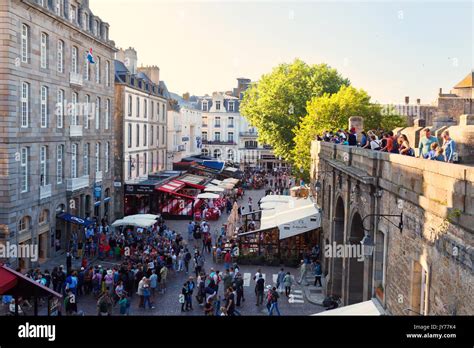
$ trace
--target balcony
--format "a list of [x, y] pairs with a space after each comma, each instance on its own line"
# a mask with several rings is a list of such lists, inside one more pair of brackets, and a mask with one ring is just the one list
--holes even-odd
[[77, 178], [66, 179], [67, 188], [67, 191], [70, 192], [76, 191], [85, 188], [89, 187], [89, 176], [87, 175], [88, 176], [84, 176]]
[[70, 128], [70, 137], [82, 137], [83, 135], [83, 126], [81, 125], [71, 125]]
[[42, 200], [48, 198], [52, 196], [52, 186], [50, 183], [49, 185], [41, 186], [40, 187], [40, 200]]
[[216, 140], [212, 141], [206, 140], [204, 140], [202, 141], [203, 145], [237, 145], [236, 142], [232, 141], [226, 141]]
[[258, 135], [258, 133], [256, 132], [240, 132], [240, 136], [243, 137], [257, 137]]
[[83, 86], [83, 77], [82, 75], [78, 73], [70, 72], [70, 84], [74, 86], [81, 87]]
[[97, 183], [102, 182], [103, 178], [103, 172], [101, 171], [99, 171], [95, 173], [95, 182]]

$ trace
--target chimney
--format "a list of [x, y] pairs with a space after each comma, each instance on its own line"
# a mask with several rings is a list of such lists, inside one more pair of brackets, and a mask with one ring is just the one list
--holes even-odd
[[421, 100], [419, 97], [417, 100], [417, 105], [420, 105], [421, 104]]
[[132, 74], [136, 74], [137, 72], [137, 66], [138, 58], [136, 50], [130, 47], [131, 48], [125, 49], [127, 50], [120, 49], [116, 54], [116, 59], [122, 62], [127, 68], [130, 72]]
[[155, 84], [158, 85], [160, 81], [160, 70], [158, 66], [152, 65], [154, 66], [146, 66], [138, 68], [138, 71], [143, 73], [147, 75], [150, 80]]
[[443, 94], [442, 93], [442, 88], [439, 88], [439, 95]]
[[409, 103], [409, 96], [406, 96], [405, 99], [405, 104], [408, 105]]

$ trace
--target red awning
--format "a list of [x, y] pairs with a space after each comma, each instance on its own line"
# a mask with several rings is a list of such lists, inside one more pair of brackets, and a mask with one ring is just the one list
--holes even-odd
[[171, 180], [171, 181], [164, 184], [157, 188], [158, 191], [169, 193], [174, 193], [185, 187], [186, 184], [183, 182], [176, 180]]
[[192, 196], [191, 196], [176, 192], [171, 193], [172, 195], [185, 198], [194, 200], [195, 199], [197, 198]]
[[7, 294], [9, 290], [16, 286], [17, 282], [17, 279], [15, 275], [9, 272], [8, 272], [2, 268], [0, 268], [0, 294]]
[[[62, 295], [50, 289], [18, 272], [15, 271], [3, 265], [4, 266], [0, 266], [0, 295], [8, 295], [26, 297], [34, 297], [32, 296], [45, 297], [54, 296], [62, 299]], [[13, 276], [14, 282], [12, 279]]]

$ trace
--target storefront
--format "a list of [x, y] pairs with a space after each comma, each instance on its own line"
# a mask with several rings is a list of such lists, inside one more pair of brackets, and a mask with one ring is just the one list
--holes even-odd
[[162, 181], [148, 180], [137, 184], [125, 184], [124, 191], [124, 215], [145, 214], [152, 213], [150, 214], [155, 214], [159, 213], [159, 196], [155, 190], [159, 186]]
[[[193, 219], [195, 212], [199, 209], [203, 202], [196, 197], [201, 191], [200, 186], [192, 183], [191, 184], [180, 180], [174, 179], [162, 185], [155, 189], [159, 198], [159, 209], [164, 218], [179, 219]], [[206, 187], [202, 186], [202, 190]]]
[[310, 197], [304, 198], [273, 195], [275, 196], [267, 196], [262, 199], [262, 207], [259, 230], [245, 232], [238, 235], [238, 239], [241, 255], [251, 255], [262, 256], [267, 260], [277, 260], [281, 262], [300, 259], [304, 253], [309, 253], [315, 245], [320, 245], [321, 231], [321, 220], [320, 211]]

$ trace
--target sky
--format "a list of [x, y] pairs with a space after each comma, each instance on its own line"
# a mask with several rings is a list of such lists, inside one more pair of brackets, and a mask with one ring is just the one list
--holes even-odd
[[160, 79], [165, 81], [169, 90], [180, 94], [187, 92], [197, 95], [210, 94], [215, 91], [226, 91], [236, 87], [238, 77], [246, 77], [255, 81], [281, 63], [288, 63], [299, 57], [309, 64], [325, 63], [335, 68], [356, 87], [365, 89], [374, 101], [382, 103], [402, 103], [406, 95], [414, 101], [419, 97], [423, 103], [431, 103], [436, 97], [440, 87], [447, 91], [474, 69], [474, 0], [456, 1], [424, 1], [420, 0], [402, 1], [270, 1], [138, 0], [90, 0], [90, 6], [93, 13], [111, 25], [110, 36], [120, 48], [134, 47], [138, 52], [139, 64], [160, 66]]

